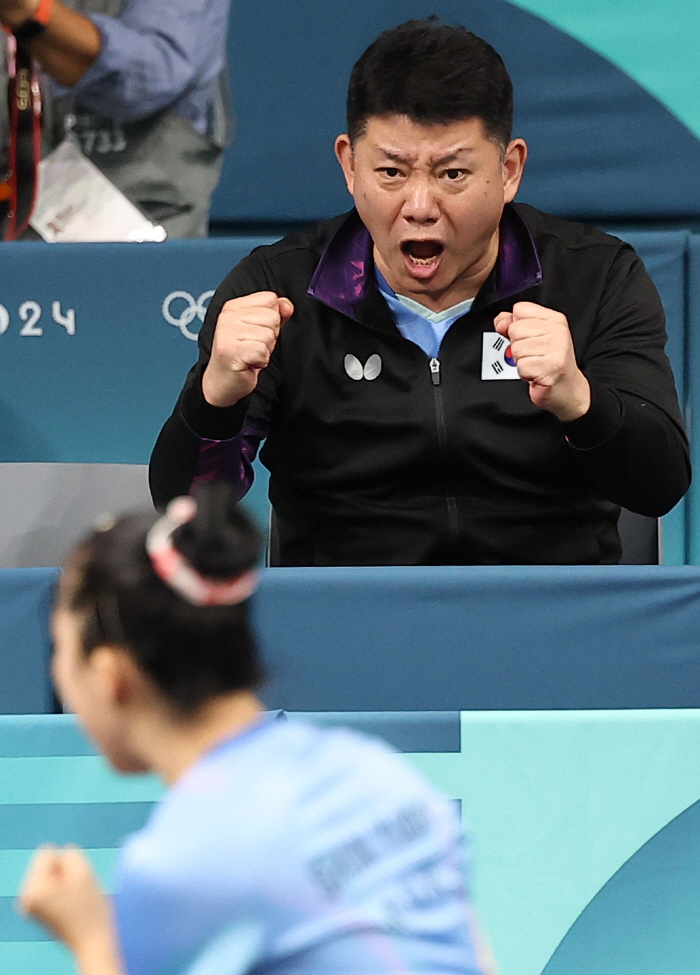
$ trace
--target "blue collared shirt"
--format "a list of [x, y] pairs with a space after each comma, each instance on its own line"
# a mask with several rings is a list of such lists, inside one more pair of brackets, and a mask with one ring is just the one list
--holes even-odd
[[467, 299], [441, 312], [433, 312], [411, 299], [395, 293], [379, 270], [375, 265], [375, 274], [379, 290], [389, 306], [397, 326], [403, 337], [413, 342], [421, 348], [429, 358], [436, 358], [443, 338], [453, 323], [471, 310], [474, 299]]
[[125, 0], [120, 16], [116, 18], [97, 13], [86, 13], [100, 31], [102, 46], [99, 56], [74, 87], [55, 86], [59, 94], [73, 94], [80, 105], [95, 113], [125, 122], [137, 121], [169, 106], [202, 134], [210, 134], [211, 108], [224, 62], [230, 0]]

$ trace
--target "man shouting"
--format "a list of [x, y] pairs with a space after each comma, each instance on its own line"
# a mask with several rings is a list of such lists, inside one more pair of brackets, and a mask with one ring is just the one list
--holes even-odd
[[524, 140], [511, 138], [512, 86], [503, 62], [490, 46], [464, 29], [432, 20], [408, 22], [381, 34], [352, 69], [347, 102], [347, 128], [334, 147], [355, 207], [351, 212], [252, 252], [223, 281], [211, 303], [200, 337], [200, 356], [152, 454], [151, 481], [154, 499], [160, 505], [202, 479], [229, 478], [245, 492], [252, 478], [251, 464], [262, 440], [261, 461], [270, 469], [270, 492], [279, 538], [280, 565], [616, 563], [619, 559], [618, 506], [658, 517], [678, 502], [690, 483], [688, 449], [667, 357], [662, 304], [641, 262], [629, 246], [598, 231], [514, 203], [528, 152]]

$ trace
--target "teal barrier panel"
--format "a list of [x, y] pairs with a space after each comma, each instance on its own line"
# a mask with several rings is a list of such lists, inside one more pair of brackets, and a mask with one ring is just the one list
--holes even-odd
[[[700, 934], [700, 710], [629, 710], [621, 711], [549, 711], [299, 714], [325, 725], [344, 725], [385, 737], [450, 798], [459, 801], [474, 844], [474, 902], [504, 975], [697, 975]], [[0, 718], [0, 971], [9, 975], [75, 975], [69, 956], [36, 925], [17, 916], [13, 903], [33, 848], [42, 840], [83, 845], [103, 883], [109, 890], [119, 847], [126, 835], [142, 826], [162, 791], [152, 776], [121, 777], [110, 771], [78, 730], [71, 715]]]

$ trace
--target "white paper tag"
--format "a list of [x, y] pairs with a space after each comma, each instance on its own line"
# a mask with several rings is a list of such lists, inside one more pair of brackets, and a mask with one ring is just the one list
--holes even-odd
[[521, 379], [516, 366], [510, 354], [510, 344], [505, 337], [496, 332], [483, 333], [481, 375], [481, 380], [508, 380]]
[[80, 150], [79, 145], [67, 138], [39, 164], [39, 191], [37, 201], [30, 224], [45, 241], [53, 242], [163, 241], [166, 236], [165, 230], [149, 221]]

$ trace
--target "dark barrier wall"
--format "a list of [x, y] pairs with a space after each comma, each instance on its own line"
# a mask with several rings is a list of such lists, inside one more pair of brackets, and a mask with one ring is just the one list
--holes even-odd
[[3, 249], [3, 273], [0, 285], [0, 342], [4, 347], [0, 362], [0, 462], [146, 463], [158, 432], [174, 405], [187, 372], [197, 358], [196, 339], [211, 295], [229, 270], [265, 238], [240, 238], [156, 244], [29, 244]]
[[0, 713], [26, 714], [52, 712], [54, 707], [49, 671], [49, 614], [58, 573], [56, 569], [26, 569], [22, 570], [0, 572]]
[[[662, 708], [700, 708], [700, 569], [693, 567], [404, 567], [265, 570], [255, 604], [257, 624], [270, 677], [263, 696], [268, 707], [314, 711], [516, 710]], [[0, 641], [4, 671], [0, 708], [14, 713], [50, 710], [48, 624], [49, 598], [57, 570], [6, 570], [0, 573]]]
[[311, 569], [268, 569], [257, 600], [258, 622], [268, 660], [270, 683], [264, 697], [269, 706], [300, 710], [472, 710], [670, 708], [700, 708], [700, 571], [693, 567], [627, 567], [515, 567]]
[[688, 317], [689, 324], [686, 335], [686, 366], [689, 397], [687, 426], [690, 432], [691, 454], [695, 475], [686, 502], [688, 513], [687, 535], [688, 543], [688, 561], [692, 563], [700, 563], [700, 432], [698, 425], [700, 414], [700, 383], [697, 378], [700, 374], [700, 236], [694, 235], [689, 242], [689, 266], [687, 295]]

